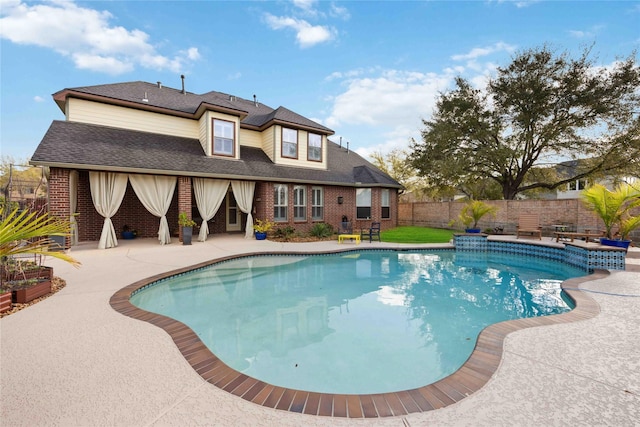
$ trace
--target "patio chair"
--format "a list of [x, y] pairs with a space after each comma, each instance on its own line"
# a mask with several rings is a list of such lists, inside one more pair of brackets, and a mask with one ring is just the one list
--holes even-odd
[[536, 237], [541, 241], [541, 228], [539, 221], [539, 216], [536, 214], [522, 214], [519, 218], [519, 222], [517, 226], [517, 238], [520, 238], [521, 234], [524, 234], [532, 237]]
[[344, 218], [343, 217], [343, 221], [341, 221], [338, 232], [338, 234], [353, 234], [353, 230], [352, 223]]
[[370, 228], [366, 229], [361, 229], [361, 231], [360, 235], [361, 239], [362, 239], [368, 236], [370, 244], [376, 237], [379, 242], [381, 241], [380, 236], [380, 229], [381, 225], [380, 222], [372, 222]]

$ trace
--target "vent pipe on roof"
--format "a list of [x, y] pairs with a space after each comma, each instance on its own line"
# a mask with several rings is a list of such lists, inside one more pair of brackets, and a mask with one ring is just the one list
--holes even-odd
[[183, 75], [181, 75], [182, 85], [182, 91], [180, 91], [184, 94], [186, 94], [185, 87], [185, 76]]
[[147, 93], [145, 90], [144, 97], [142, 100], [143, 102], [147, 103], [148, 101]]
[[255, 94], [253, 96], [254, 100], [254, 104], [257, 108], [258, 105], [257, 98]]
[[339, 145], [341, 149], [342, 147], [342, 137], [341, 135]]
[[162, 83], [159, 81], [157, 81], [157, 87], [161, 89], [162, 87]]
[[348, 154], [349, 152], [349, 141], [347, 141], [346, 144], [346, 150]]

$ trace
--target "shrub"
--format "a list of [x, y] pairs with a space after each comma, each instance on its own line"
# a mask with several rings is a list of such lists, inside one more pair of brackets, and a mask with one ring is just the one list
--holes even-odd
[[287, 239], [291, 237], [295, 234], [295, 228], [291, 226], [285, 226], [287, 227], [282, 227], [276, 228], [274, 233], [275, 237]]
[[331, 224], [323, 223], [316, 223], [314, 225], [310, 231], [310, 235], [316, 237], [321, 238], [325, 238], [331, 236], [334, 232], [333, 228]]

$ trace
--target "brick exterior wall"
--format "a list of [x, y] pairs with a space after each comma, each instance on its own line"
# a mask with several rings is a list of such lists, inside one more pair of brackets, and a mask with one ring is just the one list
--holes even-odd
[[[54, 217], [68, 220], [71, 214], [70, 210], [69, 191], [69, 169], [51, 168], [50, 171], [48, 183], [48, 204], [49, 214]], [[69, 247], [70, 242], [68, 238], [65, 241], [64, 247]]]
[[[356, 189], [352, 187], [326, 186], [321, 186], [324, 190], [324, 217], [322, 221], [311, 220], [312, 194], [312, 189], [316, 185], [305, 185], [307, 206], [307, 221], [294, 221], [293, 197], [294, 187], [301, 184], [288, 184], [288, 207], [287, 214], [288, 222], [276, 222], [276, 227], [292, 226], [297, 232], [304, 233], [309, 232], [315, 223], [322, 222], [330, 224], [337, 230], [344, 215], [352, 222], [353, 229], [368, 228], [372, 221], [380, 221], [382, 230], [396, 227], [398, 218], [397, 214], [398, 198], [396, 189], [390, 189], [390, 219], [381, 219], [381, 188], [372, 188], [372, 220], [356, 220]], [[255, 218], [273, 221], [274, 217], [273, 207], [274, 203], [274, 188], [275, 182], [257, 182], [254, 200]], [[338, 204], [338, 197], [342, 197], [342, 204]]]
[[[480, 229], [503, 227], [505, 233], [515, 234], [516, 228], [520, 214], [539, 214], [540, 223], [543, 228], [543, 235], [553, 236], [553, 224], [573, 224], [578, 232], [587, 229], [594, 231], [599, 231], [603, 229], [602, 221], [578, 199], [560, 199], [558, 200], [508, 200], [486, 201], [486, 202], [499, 208], [495, 218], [490, 215], [483, 217], [479, 223]], [[413, 203], [400, 203], [398, 210], [398, 224], [442, 228], [449, 228], [448, 223], [452, 220], [456, 220], [465, 203], [461, 202], [415, 202]], [[640, 230], [636, 229], [631, 235], [632, 240], [640, 239]], [[640, 209], [637, 209], [633, 214], [640, 214]], [[457, 224], [454, 228], [461, 228]]]
[[[182, 176], [177, 179], [178, 207], [178, 213], [184, 212], [189, 219], [193, 219], [192, 206], [193, 202], [192, 201], [192, 182], [190, 177], [184, 177]], [[178, 226], [178, 231], [179, 241], [182, 241], [182, 227]]]
[[[157, 237], [160, 219], [147, 211], [137, 197], [129, 182], [124, 197], [118, 212], [111, 219], [119, 239], [125, 225], [131, 230], [136, 232], [138, 237]], [[78, 194], [78, 211], [80, 215], [77, 217], [79, 241], [99, 241], [104, 222], [104, 218], [96, 211], [91, 197], [88, 171], [79, 171]], [[178, 214], [178, 191], [174, 191], [174, 195], [169, 209], [166, 216], [172, 236], [178, 236], [179, 228], [177, 224]]]
[[[356, 220], [356, 189], [352, 187], [324, 186], [324, 217], [322, 221], [311, 220], [312, 185], [305, 185], [307, 201], [307, 221], [293, 221], [293, 194], [294, 184], [288, 184], [288, 223], [278, 223], [277, 227], [293, 226], [298, 233], [308, 233], [316, 222], [327, 222], [337, 230], [343, 216], [347, 216], [352, 223], [355, 230], [369, 227], [372, 221], [380, 221], [382, 230], [392, 228], [398, 225], [398, 196], [396, 189], [390, 189], [390, 219], [381, 219], [381, 189], [372, 187], [372, 220]], [[131, 230], [136, 232], [138, 237], [157, 237], [160, 219], [149, 213], [139, 200], [129, 182], [119, 210], [111, 219], [119, 239], [125, 225]], [[95, 209], [91, 196], [88, 171], [79, 171], [78, 188], [78, 227], [79, 241], [99, 241], [105, 219]], [[201, 220], [196, 204], [190, 177], [179, 177], [170, 207], [167, 213], [167, 219], [172, 236], [180, 236], [181, 231], [178, 222], [178, 212], [184, 212], [199, 224]], [[51, 168], [49, 183], [49, 210], [52, 215], [69, 218], [69, 169]], [[253, 217], [273, 221], [273, 212], [274, 182], [256, 182], [254, 197]], [[226, 201], [223, 201], [218, 212], [208, 224], [210, 233], [226, 233]], [[246, 214], [241, 214], [242, 224], [240, 233], [244, 233], [246, 222]], [[338, 205], [338, 197], [342, 197], [343, 203]], [[194, 237], [198, 231], [198, 227], [194, 227]]]

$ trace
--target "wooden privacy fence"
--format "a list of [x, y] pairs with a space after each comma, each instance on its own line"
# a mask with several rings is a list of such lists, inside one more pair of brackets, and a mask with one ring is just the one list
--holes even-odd
[[[598, 217], [585, 207], [580, 199], [560, 199], [558, 200], [498, 200], [485, 202], [498, 208], [496, 216], [487, 215], [480, 220], [479, 227], [483, 230], [501, 228], [505, 234], [515, 234], [518, 221], [520, 214], [535, 214], [539, 215], [543, 236], [553, 236], [557, 226], [563, 225], [572, 231], [585, 232], [586, 230], [599, 231], [604, 229], [602, 222]], [[399, 203], [398, 212], [398, 225], [408, 225], [441, 228], [449, 228], [462, 229], [461, 225], [457, 224], [452, 227], [448, 225], [452, 220], [456, 220], [466, 202], [421, 202]], [[640, 229], [636, 229], [630, 236], [634, 241], [640, 241]], [[637, 215], [640, 211], [632, 212]]]

